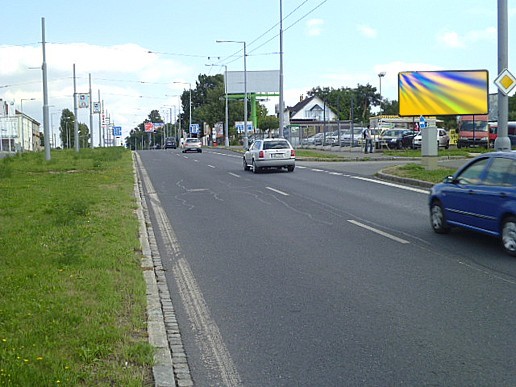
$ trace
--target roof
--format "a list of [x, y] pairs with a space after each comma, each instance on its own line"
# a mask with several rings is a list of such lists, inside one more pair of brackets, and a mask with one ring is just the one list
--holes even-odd
[[[306, 98], [299, 102], [295, 105], [291, 107], [288, 107], [285, 109], [289, 111], [291, 116], [293, 116], [302, 110], [307, 105], [315, 99], [317, 99], [324, 103], [324, 101], [319, 97], [315, 95], [310, 97]], [[335, 114], [336, 114], [331, 107], [332, 106], [326, 105], [327, 110], [328, 109]], [[321, 110], [325, 109], [318, 104], [317, 104]], [[310, 109], [310, 110], [314, 110], [315, 106]]]
[[291, 107], [287, 107], [287, 111], [288, 110], [294, 115], [298, 112], [302, 110], [305, 106], [315, 98], [317, 97], [315, 96], [311, 96], [313, 97], [306, 98], [295, 105]]

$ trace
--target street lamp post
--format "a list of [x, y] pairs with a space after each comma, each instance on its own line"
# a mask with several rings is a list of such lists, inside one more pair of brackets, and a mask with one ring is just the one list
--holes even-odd
[[177, 81], [172, 83], [179, 84], [188, 84], [189, 86], [189, 133], [192, 123], [192, 102], [191, 98], [192, 96], [191, 83], [187, 82], [179, 82]]
[[22, 117], [21, 120], [21, 152], [25, 151], [24, 150], [24, 140], [25, 142], [24, 135], [24, 129], [23, 110], [23, 101], [32, 101], [36, 99], [37, 98], [22, 98], [20, 101], [20, 108]]
[[248, 147], [248, 143], [247, 120], [247, 82], [246, 59], [246, 42], [244, 41], [222, 40], [218, 40], [215, 42], [220, 43], [238, 43], [243, 44], [244, 56], [244, 148], [247, 149]]
[[382, 90], [381, 86], [382, 82], [382, 78], [386, 75], [386, 72], [381, 72], [378, 74], [379, 80], [379, 85], [380, 103], [380, 113], [384, 112], [383, 111], [382, 106]]
[[284, 133], [284, 88], [283, 65], [283, 27], [282, 4], [282, 0], [280, 0], [280, 63], [279, 86], [279, 134], [283, 139]]
[[[227, 83], [227, 65], [220, 65], [225, 67], [224, 79], [225, 101], [225, 124], [224, 128], [225, 134], [225, 148], [229, 147], [229, 131], [228, 127], [229, 121], [228, 102]], [[206, 66], [217, 66], [219, 65], [213, 64], [206, 64]]]

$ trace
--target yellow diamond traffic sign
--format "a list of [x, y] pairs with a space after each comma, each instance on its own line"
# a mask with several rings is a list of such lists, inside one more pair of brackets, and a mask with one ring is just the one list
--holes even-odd
[[498, 76], [494, 81], [495, 84], [498, 88], [504, 95], [508, 95], [516, 85], [516, 78], [512, 75], [508, 69], [504, 69]]

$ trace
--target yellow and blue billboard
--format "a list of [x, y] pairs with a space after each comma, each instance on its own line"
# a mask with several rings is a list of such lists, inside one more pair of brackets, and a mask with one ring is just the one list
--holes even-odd
[[398, 90], [399, 116], [458, 115], [488, 114], [488, 70], [459, 70], [457, 71], [415, 71], [399, 72], [398, 77]]

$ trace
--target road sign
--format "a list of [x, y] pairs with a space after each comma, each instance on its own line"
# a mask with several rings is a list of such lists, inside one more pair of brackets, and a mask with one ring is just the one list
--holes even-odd
[[[235, 126], [236, 128], [238, 133], [243, 133], [244, 131], [244, 122], [242, 121], [237, 121], [235, 122]], [[253, 130], [253, 125], [252, 121], [248, 121], [247, 124], [247, 130], [248, 132], [252, 132]]]
[[154, 130], [154, 124], [151, 122], [148, 122], [144, 123], [144, 126], [145, 132], [153, 132]]
[[117, 137], [121, 137], [122, 135], [122, 127], [120, 126], [113, 126], [112, 128], [113, 132], [113, 136]]
[[419, 128], [421, 129], [426, 128], [427, 124], [426, 119], [425, 120], [424, 116], [420, 116]]
[[504, 95], [508, 95], [516, 85], [516, 79], [510, 72], [507, 68], [502, 71], [494, 81], [495, 84], [498, 88]]
[[199, 132], [199, 124], [190, 124], [190, 133], [193, 134], [198, 134]]

